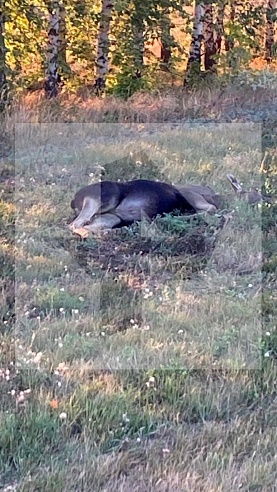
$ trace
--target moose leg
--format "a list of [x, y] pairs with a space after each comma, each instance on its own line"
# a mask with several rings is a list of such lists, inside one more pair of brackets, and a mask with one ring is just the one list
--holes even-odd
[[80, 213], [77, 217], [69, 226], [70, 229], [76, 229], [81, 227], [93, 217], [99, 210], [101, 206], [100, 200], [90, 197], [85, 197], [83, 203], [82, 209]]
[[189, 188], [178, 187], [179, 191], [192, 206], [198, 212], [206, 212], [210, 214], [213, 214], [217, 212], [217, 208], [206, 200], [202, 195], [188, 189]]
[[114, 227], [119, 225], [122, 221], [118, 216], [114, 215], [111, 213], [105, 213], [96, 217], [95, 217], [91, 223], [84, 226], [84, 229], [91, 232], [96, 232], [100, 230], [107, 229], [111, 229]]

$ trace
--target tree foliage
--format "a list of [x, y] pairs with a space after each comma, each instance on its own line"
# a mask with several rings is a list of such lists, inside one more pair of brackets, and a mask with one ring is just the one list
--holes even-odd
[[[105, 67], [106, 90], [127, 96], [140, 89], [150, 89], [157, 86], [164, 79], [163, 70], [175, 77], [183, 77], [186, 65], [195, 62], [196, 73], [201, 74], [206, 69], [219, 73], [239, 71], [243, 67], [247, 67], [254, 58], [260, 57], [272, 63], [276, 54], [276, 0], [220, 0], [216, 1], [208, 0], [114, 0], [108, 35], [107, 63]], [[49, 47], [49, 12], [50, 0], [41, 0], [37, 2], [30, 0], [2, 0], [1, 4], [5, 21], [5, 31], [0, 38], [0, 63], [1, 77], [8, 80], [16, 89], [34, 89], [42, 86], [49, 66], [49, 57], [46, 52]], [[79, 85], [93, 86], [99, 74], [97, 56], [99, 59], [99, 35], [101, 28], [101, 16], [103, 1], [75, 0], [57, 1], [61, 13], [57, 54], [58, 71], [67, 89], [75, 90]], [[199, 14], [199, 7], [203, 12], [203, 19], [194, 16]]]

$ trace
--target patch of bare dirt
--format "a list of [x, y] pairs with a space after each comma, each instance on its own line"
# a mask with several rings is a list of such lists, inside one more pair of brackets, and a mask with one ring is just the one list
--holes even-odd
[[[106, 271], [121, 273], [127, 270], [137, 274], [146, 273], [146, 265], [143, 259], [156, 257], [162, 259], [166, 262], [172, 258], [182, 261], [188, 261], [188, 254], [191, 258], [203, 259], [208, 257], [213, 247], [213, 238], [205, 233], [203, 226], [201, 226], [189, 233], [181, 236], [170, 235], [161, 239], [145, 238], [138, 236], [129, 239], [125, 237], [126, 233], [121, 230], [116, 230], [110, 231], [102, 236], [102, 238], [96, 238], [81, 241], [74, 255], [79, 264], [87, 269], [87, 265], [92, 265]], [[195, 265], [197, 269], [197, 261]]]

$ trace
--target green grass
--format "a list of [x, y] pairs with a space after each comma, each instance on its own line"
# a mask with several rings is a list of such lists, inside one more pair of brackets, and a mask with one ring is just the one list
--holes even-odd
[[[75, 190], [104, 174], [107, 179], [130, 179], [140, 177], [178, 182], [206, 182], [219, 191], [230, 191], [225, 176], [229, 171], [250, 187], [259, 185], [260, 143], [254, 131], [240, 125], [191, 129], [170, 131], [166, 125], [143, 126], [127, 128], [120, 125], [97, 125], [21, 125], [17, 126], [16, 153], [17, 184], [13, 204], [10, 191], [4, 182], [0, 212], [0, 262], [2, 269], [0, 299], [1, 327], [0, 486], [4, 490], [56, 492], [71, 491], [148, 491], [213, 490], [272, 491], [276, 485], [275, 447], [277, 423], [276, 407], [276, 206], [253, 209], [239, 200], [232, 201], [233, 219], [222, 231], [219, 217], [186, 218], [169, 216], [157, 219], [149, 228], [138, 224], [84, 241], [72, 236], [67, 226], [72, 216], [69, 205]], [[273, 155], [269, 176], [273, 183], [276, 173]], [[135, 155], [125, 158], [131, 149]]]

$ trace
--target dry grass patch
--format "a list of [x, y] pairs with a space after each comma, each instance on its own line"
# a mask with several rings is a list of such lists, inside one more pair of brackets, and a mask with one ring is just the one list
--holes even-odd
[[158, 94], [139, 93], [134, 95], [126, 101], [109, 95], [104, 100], [87, 94], [77, 96], [66, 93], [62, 94], [57, 102], [53, 104], [46, 103], [42, 93], [22, 95], [16, 104], [9, 124], [13, 125], [14, 121], [23, 122], [77, 121], [114, 123], [132, 122], [137, 123], [173, 121], [177, 118], [185, 118], [206, 117], [215, 118], [222, 117], [235, 110], [256, 110], [268, 108], [274, 103], [276, 104], [276, 76], [267, 84], [267, 77], [260, 81], [258, 77], [252, 79], [245, 76], [226, 87], [214, 84], [210, 86], [205, 85], [202, 89], [188, 91], [180, 87], [176, 87], [172, 89], [161, 90]]

